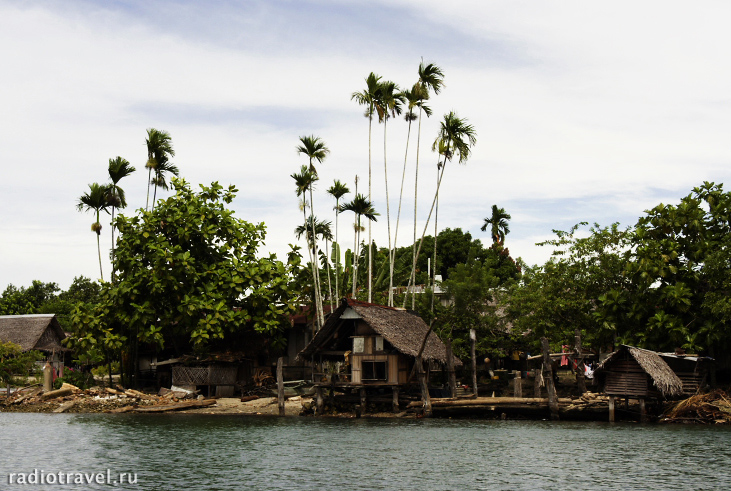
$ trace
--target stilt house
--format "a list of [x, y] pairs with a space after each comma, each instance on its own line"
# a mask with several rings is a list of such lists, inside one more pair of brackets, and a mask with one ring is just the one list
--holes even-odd
[[[300, 353], [299, 358], [310, 361], [313, 365], [315, 383], [349, 387], [397, 386], [406, 384], [415, 359], [429, 330], [428, 326], [420, 317], [405, 310], [357, 301], [352, 299], [343, 299], [338, 307], [328, 318], [323, 327]], [[433, 331], [428, 337], [421, 358], [426, 362], [434, 361], [444, 365], [447, 360], [446, 347]], [[455, 358], [455, 365], [461, 366], [461, 361]]]
[[54, 314], [35, 314], [31, 315], [0, 315], [0, 342], [11, 342], [18, 345], [25, 351], [36, 350], [47, 354], [47, 361], [51, 363], [57, 373], [61, 374], [64, 366], [64, 354], [71, 350], [61, 345], [66, 336]]

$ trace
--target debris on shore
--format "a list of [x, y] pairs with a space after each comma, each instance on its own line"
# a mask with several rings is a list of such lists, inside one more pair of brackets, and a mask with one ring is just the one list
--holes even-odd
[[660, 421], [664, 423], [683, 423], [706, 424], [731, 424], [731, 397], [722, 390], [718, 389], [707, 393], [695, 395], [689, 398], [676, 403], [669, 408], [663, 416]]

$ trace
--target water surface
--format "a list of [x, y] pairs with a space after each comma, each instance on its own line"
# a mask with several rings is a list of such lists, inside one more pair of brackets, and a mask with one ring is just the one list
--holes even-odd
[[164, 415], [42, 414], [0, 413], [0, 489], [111, 489], [111, 484], [9, 485], [8, 474], [40, 470], [47, 473], [110, 473], [113, 478], [121, 472], [136, 473], [137, 484], [116, 485], [118, 489], [312, 490], [317, 489], [379, 490], [386, 489], [453, 490], [545, 490], [568, 489], [731, 490], [731, 427], [669, 426], [572, 422], [452, 420], [358, 420], [188, 415]]

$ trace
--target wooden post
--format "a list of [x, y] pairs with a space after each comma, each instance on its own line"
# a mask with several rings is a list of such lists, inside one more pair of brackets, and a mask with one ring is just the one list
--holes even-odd
[[639, 399], [640, 413], [641, 419], [641, 423], [645, 423], [647, 422], [647, 418], [645, 400], [646, 399], [643, 398]]
[[609, 422], [615, 422], [615, 397], [613, 396], [609, 396]]
[[515, 373], [514, 382], [514, 397], [518, 398], [522, 398], [522, 382], [521, 371], [519, 370], [515, 370], [514, 373]]
[[477, 378], [476, 365], [476, 353], [475, 349], [476, 343], [476, 333], [474, 329], [471, 329], [470, 332], [471, 350], [472, 368], [472, 376], [473, 394], [474, 398], [478, 396]]
[[586, 390], [586, 386], [584, 374], [584, 363], [582, 354], [582, 350], [581, 333], [579, 329], [575, 329], [575, 359], [577, 364], [576, 371], [576, 378], [578, 390], [583, 394]]
[[279, 357], [277, 363], [277, 367], [276, 371], [277, 381], [278, 405], [279, 413], [280, 416], [284, 416], [286, 414], [285, 409], [284, 387], [283, 380], [283, 357]]
[[549, 345], [547, 338], [543, 337], [541, 339], [543, 352], [544, 378], [546, 384], [549, 402], [549, 407], [552, 420], [559, 420], [557, 395], [556, 393], [550, 356]]
[[44, 392], [50, 392], [53, 388], [53, 376], [52, 372], [53, 372], [51, 365], [47, 362], [43, 369], [44, 373]]
[[317, 386], [315, 390], [316, 392], [316, 414], [319, 416], [323, 414], [324, 406], [324, 400], [321, 386]]
[[393, 393], [393, 412], [397, 414], [400, 410], [399, 405], [399, 387], [397, 386], [392, 387]]
[[452, 348], [452, 343], [451, 338], [446, 340], [447, 369], [449, 397], [454, 398], [456, 395], [456, 378], [454, 364], [454, 360]]
[[543, 372], [542, 367], [535, 369], [534, 382], [534, 398], [541, 398], [541, 385], [543, 378]]
[[432, 413], [432, 408], [425, 375], [421, 358], [421, 356], [417, 356], [415, 360], [416, 369], [422, 398], [423, 406], [424, 417], [431, 417]]
[[359, 393], [360, 391], [360, 404], [362, 409], [361, 410], [364, 415], [367, 411], [367, 395], [365, 387], [361, 387]]

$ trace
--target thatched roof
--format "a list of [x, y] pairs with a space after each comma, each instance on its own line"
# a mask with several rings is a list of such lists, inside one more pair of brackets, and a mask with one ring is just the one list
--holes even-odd
[[620, 345], [619, 349], [613, 353], [598, 366], [595, 373], [600, 374], [604, 371], [611, 371], [611, 367], [614, 361], [620, 359], [624, 353], [628, 353], [651, 378], [656, 388], [665, 396], [674, 396], [682, 394], [683, 388], [682, 382], [665, 361], [660, 356], [657, 352], [626, 345]]
[[[322, 329], [320, 329], [309, 344], [301, 351], [298, 357], [308, 359], [322, 347], [343, 324], [341, 317], [347, 308], [351, 308], [372, 329], [386, 340], [398, 351], [409, 356], [416, 357], [429, 327], [420, 317], [406, 310], [358, 301], [351, 299], [343, 299], [337, 309], [329, 316]], [[425, 361], [436, 361], [442, 364], [446, 363], [446, 347], [435, 333], [431, 332], [427, 340], [422, 356]], [[455, 356], [455, 366], [461, 366], [462, 362]]]
[[36, 314], [34, 315], [6, 315], [0, 316], [0, 341], [11, 342], [20, 346], [25, 351], [31, 350], [54, 351], [68, 351], [60, 343], [66, 336], [54, 314]]

